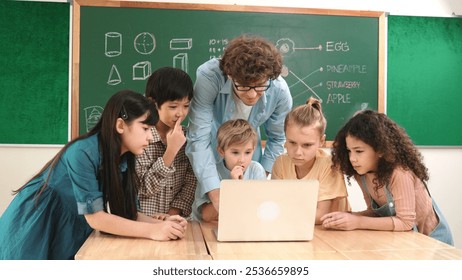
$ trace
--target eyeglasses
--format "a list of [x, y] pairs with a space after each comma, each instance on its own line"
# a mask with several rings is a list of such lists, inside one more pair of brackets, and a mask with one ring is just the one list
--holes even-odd
[[271, 83], [272, 85], [272, 80], [269, 80], [269, 83], [266, 85], [251, 86], [237, 85], [233, 80], [233, 84], [236, 89], [236, 90], [241, 91], [248, 91], [252, 89], [253, 89], [257, 92], [259, 92], [266, 91], [269, 87], [270, 89]]

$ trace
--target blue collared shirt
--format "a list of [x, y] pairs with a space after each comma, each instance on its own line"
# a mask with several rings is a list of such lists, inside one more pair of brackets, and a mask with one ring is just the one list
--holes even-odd
[[[216, 134], [220, 125], [232, 118], [236, 108], [232, 94], [232, 81], [227, 78], [219, 68], [219, 59], [212, 59], [200, 66], [197, 71], [193, 98], [190, 105], [189, 118], [189, 126], [187, 137], [186, 153], [190, 160], [203, 194], [219, 187], [220, 180], [215, 164], [219, 158], [217, 147]], [[287, 113], [291, 110], [293, 101], [287, 84], [283, 78], [279, 77], [273, 81], [271, 86], [260, 98], [252, 108], [248, 121], [257, 131], [259, 138], [258, 144], [252, 159], [259, 162], [267, 172], [271, 172], [272, 166], [275, 160], [284, 150], [283, 146], [285, 141], [284, 120]], [[267, 137], [264, 154], [262, 150], [260, 128], [262, 125]]]

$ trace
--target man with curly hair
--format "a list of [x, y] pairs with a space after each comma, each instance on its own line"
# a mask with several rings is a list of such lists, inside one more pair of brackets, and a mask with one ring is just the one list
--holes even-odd
[[[230, 41], [225, 50], [221, 59], [211, 59], [200, 66], [197, 70], [194, 96], [190, 105], [189, 124], [186, 153], [189, 158], [198, 181], [197, 191], [199, 196], [207, 194], [211, 202], [200, 205], [193, 204], [200, 213], [203, 206], [213, 206], [218, 212], [219, 206], [219, 187], [220, 181], [215, 163], [219, 160], [216, 135], [219, 126], [230, 119], [246, 119], [257, 131], [259, 139], [252, 159], [262, 164], [268, 175], [271, 171], [274, 161], [284, 150], [285, 135], [284, 130], [284, 121], [286, 114], [292, 109], [292, 99], [287, 82], [280, 76], [282, 68], [282, 57], [277, 48], [270, 41], [258, 36], [242, 35]], [[266, 140], [264, 151], [262, 146], [260, 126], [265, 130]]]

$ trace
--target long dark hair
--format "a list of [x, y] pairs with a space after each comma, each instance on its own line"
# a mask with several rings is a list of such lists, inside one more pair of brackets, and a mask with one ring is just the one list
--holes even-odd
[[371, 110], [364, 110], [353, 116], [339, 131], [334, 139], [332, 151], [332, 159], [334, 167], [338, 167], [349, 178], [357, 174], [352, 165], [349, 159], [349, 154], [346, 145], [346, 136], [352, 136], [360, 140], [373, 148], [375, 152], [384, 154], [379, 160], [374, 182], [376, 190], [388, 184], [395, 168], [400, 167], [411, 171], [424, 183], [429, 180], [428, 171], [423, 162], [423, 158], [419, 151], [405, 131], [405, 130], [383, 113], [379, 113]]
[[127, 161], [127, 170], [125, 176], [121, 176], [119, 165], [121, 161], [121, 140], [120, 136], [116, 130], [116, 123], [117, 119], [122, 118], [128, 125], [134, 120], [146, 114], [147, 116], [143, 123], [154, 126], [158, 120], [158, 114], [153, 104], [145, 97], [141, 94], [128, 90], [122, 90], [113, 95], [108, 101], [98, 122], [90, 131], [74, 139], [68, 143], [33, 177], [24, 185], [20, 188], [14, 191], [14, 195], [19, 192], [31, 181], [40, 176], [49, 169], [47, 177], [44, 184], [36, 195], [36, 203], [38, 203], [40, 196], [48, 184], [49, 178], [64, 152], [75, 142], [99, 133], [99, 145], [102, 157], [98, 178], [102, 180], [103, 190], [102, 189], [105, 211], [107, 211], [107, 204], [109, 203], [111, 213], [126, 218], [133, 220], [137, 218], [137, 203], [136, 205], [137, 194], [138, 178], [135, 171], [135, 155], [130, 152], [123, 154]]

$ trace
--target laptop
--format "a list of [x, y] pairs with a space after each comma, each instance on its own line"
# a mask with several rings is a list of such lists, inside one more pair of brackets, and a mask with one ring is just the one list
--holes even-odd
[[217, 241], [309, 241], [313, 239], [319, 184], [318, 180], [222, 180], [220, 187], [220, 200]]

